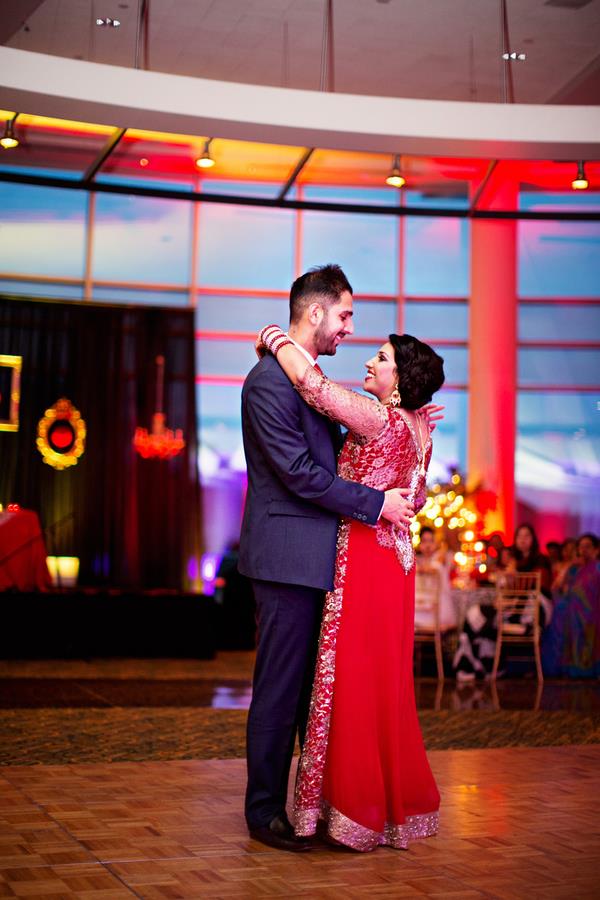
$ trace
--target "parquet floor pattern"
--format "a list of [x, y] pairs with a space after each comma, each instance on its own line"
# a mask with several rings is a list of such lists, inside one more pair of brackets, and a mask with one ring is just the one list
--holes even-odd
[[380, 848], [370, 855], [355, 854], [323, 846], [303, 855], [275, 851], [248, 839], [241, 812], [245, 775], [244, 762], [238, 759], [46, 766], [13, 766], [0, 769], [0, 897], [61, 898], [175, 900], [179, 898], [316, 898], [409, 897], [498, 898], [502, 900], [589, 900], [600, 897], [600, 825], [597, 806], [600, 795], [600, 745], [430, 752], [430, 760], [442, 793], [441, 834], [402, 851]]

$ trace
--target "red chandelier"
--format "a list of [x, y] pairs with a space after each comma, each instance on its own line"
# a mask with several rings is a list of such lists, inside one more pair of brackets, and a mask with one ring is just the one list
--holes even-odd
[[166, 417], [163, 411], [164, 387], [164, 369], [165, 361], [163, 356], [157, 356], [156, 361], [157, 368], [156, 391], [156, 410], [152, 418], [152, 429], [150, 434], [146, 428], [137, 427], [133, 441], [134, 449], [144, 458], [169, 459], [179, 454], [185, 446], [182, 430], [178, 429], [174, 431], [165, 427], [165, 421]]

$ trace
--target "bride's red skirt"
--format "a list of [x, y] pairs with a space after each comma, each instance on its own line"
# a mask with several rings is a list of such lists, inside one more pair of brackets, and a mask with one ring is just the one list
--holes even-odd
[[414, 611], [414, 568], [406, 575], [393, 549], [378, 544], [375, 530], [354, 521], [342, 526], [335, 591], [328, 595], [308, 733], [298, 778], [296, 801], [296, 820], [298, 833], [313, 833], [317, 818], [325, 819], [331, 837], [357, 849], [368, 850], [382, 843], [405, 848], [409, 840], [436, 833], [440, 797], [426, 755], [416, 710], [413, 675]]

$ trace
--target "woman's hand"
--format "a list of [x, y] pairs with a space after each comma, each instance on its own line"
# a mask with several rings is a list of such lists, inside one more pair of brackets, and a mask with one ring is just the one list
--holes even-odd
[[418, 415], [425, 423], [431, 433], [436, 427], [436, 423], [444, 419], [442, 412], [445, 408], [445, 406], [431, 403], [422, 407], [416, 411]]
[[263, 358], [267, 353], [268, 351], [264, 344], [262, 340], [262, 332], [260, 332], [256, 338], [254, 347], [257, 356], [259, 360]]

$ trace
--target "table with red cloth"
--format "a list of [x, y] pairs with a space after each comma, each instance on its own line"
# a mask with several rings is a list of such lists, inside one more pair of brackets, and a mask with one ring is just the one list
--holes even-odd
[[30, 510], [22, 509], [0, 513], [0, 592], [9, 590], [28, 591], [48, 591], [51, 586], [51, 580], [46, 561], [46, 548], [37, 513]]

